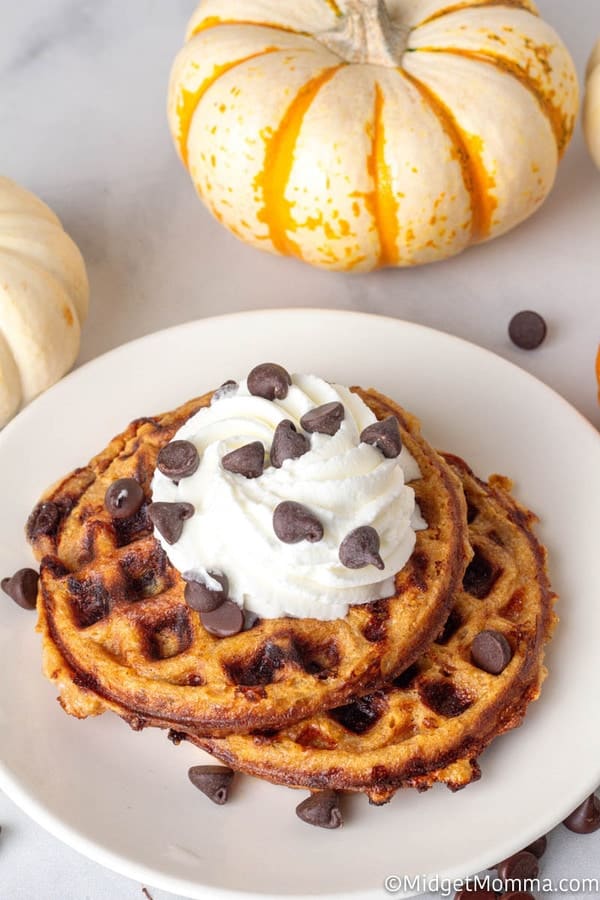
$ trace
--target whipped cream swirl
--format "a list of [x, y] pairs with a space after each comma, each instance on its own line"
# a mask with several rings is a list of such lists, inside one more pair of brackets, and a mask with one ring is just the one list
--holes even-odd
[[[365, 603], [394, 594], [394, 574], [405, 566], [416, 541], [415, 530], [427, 527], [416, 506], [414, 492], [406, 483], [421, 476], [418, 465], [405, 447], [397, 459], [387, 459], [376, 447], [360, 442], [360, 433], [377, 419], [361, 398], [348, 389], [311, 375], [294, 375], [286, 399], [270, 401], [250, 394], [246, 382], [222, 392], [210, 407], [203, 408], [182, 427], [172, 440], [187, 440], [195, 445], [201, 458], [197, 472], [176, 484], [156, 469], [152, 484], [153, 501], [193, 503], [195, 513], [185, 524], [181, 538], [171, 546], [155, 531], [172, 564], [188, 579], [197, 580], [216, 590], [218, 585], [208, 572], [227, 575], [230, 600], [266, 619], [288, 615], [329, 620], [345, 616], [350, 605]], [[289, 418], [301, 432], [300, 418], [312, 409], [332, 401], [344, 404], [345, 417], [335, 436], [316, 433], [309, 435], [311, 450], [299, 458], [285, 460], [280, 469], [267, 464], [261, 477], [252, 479], [225, 470], [221, 464], [222, 456], [251, 442], [261, 441], [268, 455], [278, 423]], [[324, 538], [316, 543], [283, 544], [273, 530], [273, 511], [282, 501], [295, 501], [308, 507], [324, 526]], [[346, 568], [339, 560], [339, 547], [345, 536], [354, 529], [368, 524], [377, 530], [381, 542], [380, 553], [386, 567], [381, 571], [371, 565], [358, 569]]]

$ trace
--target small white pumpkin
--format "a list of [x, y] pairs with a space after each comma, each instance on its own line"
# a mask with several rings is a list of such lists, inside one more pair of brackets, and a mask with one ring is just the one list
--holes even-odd
[[61, 378], [73, 364], [80, 347], [80, 328], [87, 315], [89, 291], [86, 269], [80, 252], [50, 208], [34, 195], [7, 178], [0, 177], [0, 427], [6, 424], [18, 409]]
[[366, 271], [382, 266], [405, 266], [431, 262], [457, 254], [473, 243], [499, 236], [528, 217], [540, 206], [554, 183], [558, 163], [571, 137], [578, 108], [577, 76], [571, 57], [555, 31], [541, 19], [532, 0], [203, 0], [189, 24], [187, 43], [173, 66], [168, 107], [170, 126], [178, 151], [199, 193], [213, 214], [236, 235], [258, 248], [294, 256], [328, 269]]
[[600, 39], [599, 39], [590, 58], [586, 75], [587, 82], [583, 121], [583, 125], [586, 141], [592, 157], [596, 164], [600, 169]]

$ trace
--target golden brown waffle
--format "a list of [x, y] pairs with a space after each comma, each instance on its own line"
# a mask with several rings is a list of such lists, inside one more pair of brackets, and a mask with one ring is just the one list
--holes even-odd
[[[287, 786], [366, 792], [373, 803], [385, 803], [399, 787], [412, 786], [422, 790], [439, 781], [457, 790], [480, 776], [476, 757], [496, 736], [520, 724], [529, 702], [537, 698], [545, 672], [543, 665], [544, 643], [550, 638], [556, 619], [545, 566], [546, 555], [530, 528], [535, 517], [509, 497], [510, 482], [495, 475], [488, 486], [477, 479], [460, 459], [447, 457], [462, 479], [469, 509], [470, 537], [476, 553], [454, 602], [453, 611], [440, 637], [413, 666], [392, 684], [340, 708], [319, 714], [280, 731], [215, 739], [193, 736], [189, 739], [234, 768]], [[514, 656], [500, 675], [489, 674], [471, 663], [471, 644], [478, 633], [489, 628], [499, 631], [508, 639]], [[185, 735], [174, 734], [176, 742]]]
[[[423, 476], [413, 486], [429, 528], [418, 533], [416, 548], [409, 562], [396, 577], [396, 597], [350, 608], [347, 618], [331, 622], [286, 618], [264, 620], [248, 631], [222, 640], [209, 635], [184, 599], [184, 583], [153, 536], [146, 510], [158, 452], [193, 413], [210, 402], [211, 393], [163, 416], [136, 421], [85, 468], [76, 471], [49, 492], [30, 519], [28, 534], [40, 563], [39, 626], [43, 635], [45, 673], [58, 684], [64, 710], [80, 718], [113, 709], [137, 728], [153, 723], [214, 735], [278, 727], [339, 704], [387, 680], [419, 657], [446, 621], [455, 592], [471, 554], [467, 537], [466, 506], [460, 483], [450, 467], [420, 438], [417, 420], [374, 391], [357, 391], [380, 419], [394, 413], [400, 419], [402, 439], [419, 464]], [[113, 521], [102, 504], [108, 485], [123, 477], [135, 477], [145, 490], [145, 504], [131, 520]]]

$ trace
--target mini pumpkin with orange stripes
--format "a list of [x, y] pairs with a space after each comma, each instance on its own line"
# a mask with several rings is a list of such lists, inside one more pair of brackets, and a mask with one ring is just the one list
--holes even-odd
[[171, 129], [180, 155], [202, 199], [217, 219], [240, 238], [264, 250], [298, 257], [314, 265], [335, 270], [368, 271], [381, 266], [405, 266], [431, 262], [455, 255], [470, 245], [500, 235], [526, 219], [541, 205], [553, 185], [559, 161], [572, 135], [578, 107], [578, 85], [572, 58], [553, 29], [541, 19], [530, 0], [286, 0], [204, 0], [191, 20], [187, 43], [173, 66], [168, 106]]

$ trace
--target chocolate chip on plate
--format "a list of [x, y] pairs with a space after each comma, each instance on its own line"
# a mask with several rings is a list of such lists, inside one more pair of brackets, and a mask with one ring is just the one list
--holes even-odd
[[247, 380], [247, 384], [250, 394], [270, 400], [279, 399], [283, 399], [287, 396], [291, 383], [291, 378], [288, 372], [282, 366], [272, 363], [265, 363], [254, 368], [250, 373]]
[[227, 599], [228, 587], [228, 581], [227, 576], [212, 572], [208, 572], [209, 576], [220, 584], [220, 589], [211, 589], [206, 585], [194, 580], [187, 580], [184, 593], [186, 602], [189, 607], [199, 612], [209, 612], [215, 610]]
[[360, 440], [364, 443], [370, 444], [378, 448], [386, 458], [396, 458], [400, 455], [402, 448], [402, 441], [398, 419], [394, 416], [390, 416], [385, 419], [376, 422], [364, 429], [360, 436]]
[[234, 777], [234, 772], [229, 768], [223, 766], [209, 765], [204, 766], [193, 766], [188, 771], [188, 776], [193, 785], [201, 791], [212, 801], [218, 805], [222, 805], [226, 803], [228, 799], [229, 791], [230, 786]]
[[26, 531], [29, 538], [33, 539], [43, 535], [50, 536], [55, 534], [61, 517], [60, 511], [57, 505], [51, 501], [43, 501], [37, 505], [29, 516], [26, 527]]
[[24, 568], [17, 571], [13, 576], [4, 578], [0, 583], [2, 590], [21, 607], [25, 609], [32, 610], [36, 608], [37, 593], [39, 578], [38, 572], [30, 568]]
[[273, 526], [276, 536], [283, 542], [289, 544], [297, 543], [303, 540], [313, 543], [320, 541], [323, 537], [324, 529], [318, 518], [306, 507], [299, 503], [291, 501], [284, 501], [277, 506], [273, 514]]
[[162, 474], [176, 482], [192, 475], [198, 470], [200, 459], [197, 449], [189, 440], [178, 440], [169, 443], [161, 449], [157, 459], [157, 467]]
[[592, 794], [564, 820], [564, 825], [570, 830], [578, 834], [587, 834], [592, 833], [600, 829], [600, 798]]
[[344, 406], [339, 402], [330, 402], [311, 410], [302, 416], [300, 423], [303, 429], [309, 433], [316, 433], [325, 434], [331, 436], [335, 435], [341, 426], [345, 416]]
[[105, 494], [104, 504], [111, 517], [118, 520], [130, 518], [138, 512], [142, 505], [144, 498], [144, 492], [139, 482], [132, 478], [123, 478], [115, 481], [108, 488]]
[[212, 610], [200, 613], [200, 619], [205, 629], [211, 634], [216, 637], [223, 638], [233, 636], [243, 630], [244, 626], [244, 617], [243, 610], [234, 602], [230, 600], [226, 600], [216, 608]]
[[539, 859], [545, 854], [547, 847], [547, 837], [544, 835], [533, 842], [525, 848], [526, 851], [531, 853]]
[[480, 632], [473, 641], [471, 647], [471, 660], [480, 669], [494, 675], [500, 675], [512, 660], [512, 650], [507, 638], [500, 632], [492, 629]]
[[211, 399], [211, 405], [216, 402], [222, 399], [233, 396], [237, 393], [239, 386], [235, 380], [227, 380], [216, 390], [214, 392]]
[[364, 568], [368, 565], [373, 565], [380, 570], [384, 569], [385, 565], [379, 553], [380, 547], [380, 539], [376, 530], [370, 526], [362, 526], [350, 532], [341, 543], [339, 550], [339, 559], [345, 567], [352, 569]]
[[310, 450], [310, 443], [304, 434], [298, 432], [295, 426], [291, 420], [283, 420], [277, 426], [274, 433], [270, 454], [271, 464], [276, 468], [280, 468], [286, 459], [298, 459]]
[[332, 790], [322, 790], [314, 793], [296, 807], [296, 813], [299, 818], [306, 823], [318, 827], [333, 829], [343, 825], [343, 820], [339, 804], [339, 794]]
[[526, 310], [518, 313], [511, 320], [509, 326], [509, 335], [512, 342], [521, 349], [530, 350], [538, 348], [545, 340], [547, 333], [547, 326], [545, 321], [541, 315], [534, 311]]
[[246, 478], [251, 479], [257, 478], [261, 476], [264, 470], [264, 458], [265, 452], [263, 444], [259, 440], [243, 446], [223, 456], [221, 461], [223, 468], [235, 474], [239, 474]]
[[193, 516], [195, 511], [194, 507], [191, 503], [179, 502], [172, 503], [166, 502], [154, 502], [148, 508], [148, 516], [155, 527], [168, 544], [173, 545], [178, 541], [182, 534], [185, 521]]
[[539, 862], [536, 856], [527, 851], [521, 851], [500, 862], [495, 868], [500, 878], [505, 881], [518, 882], [537, 878], [539, 874]]

